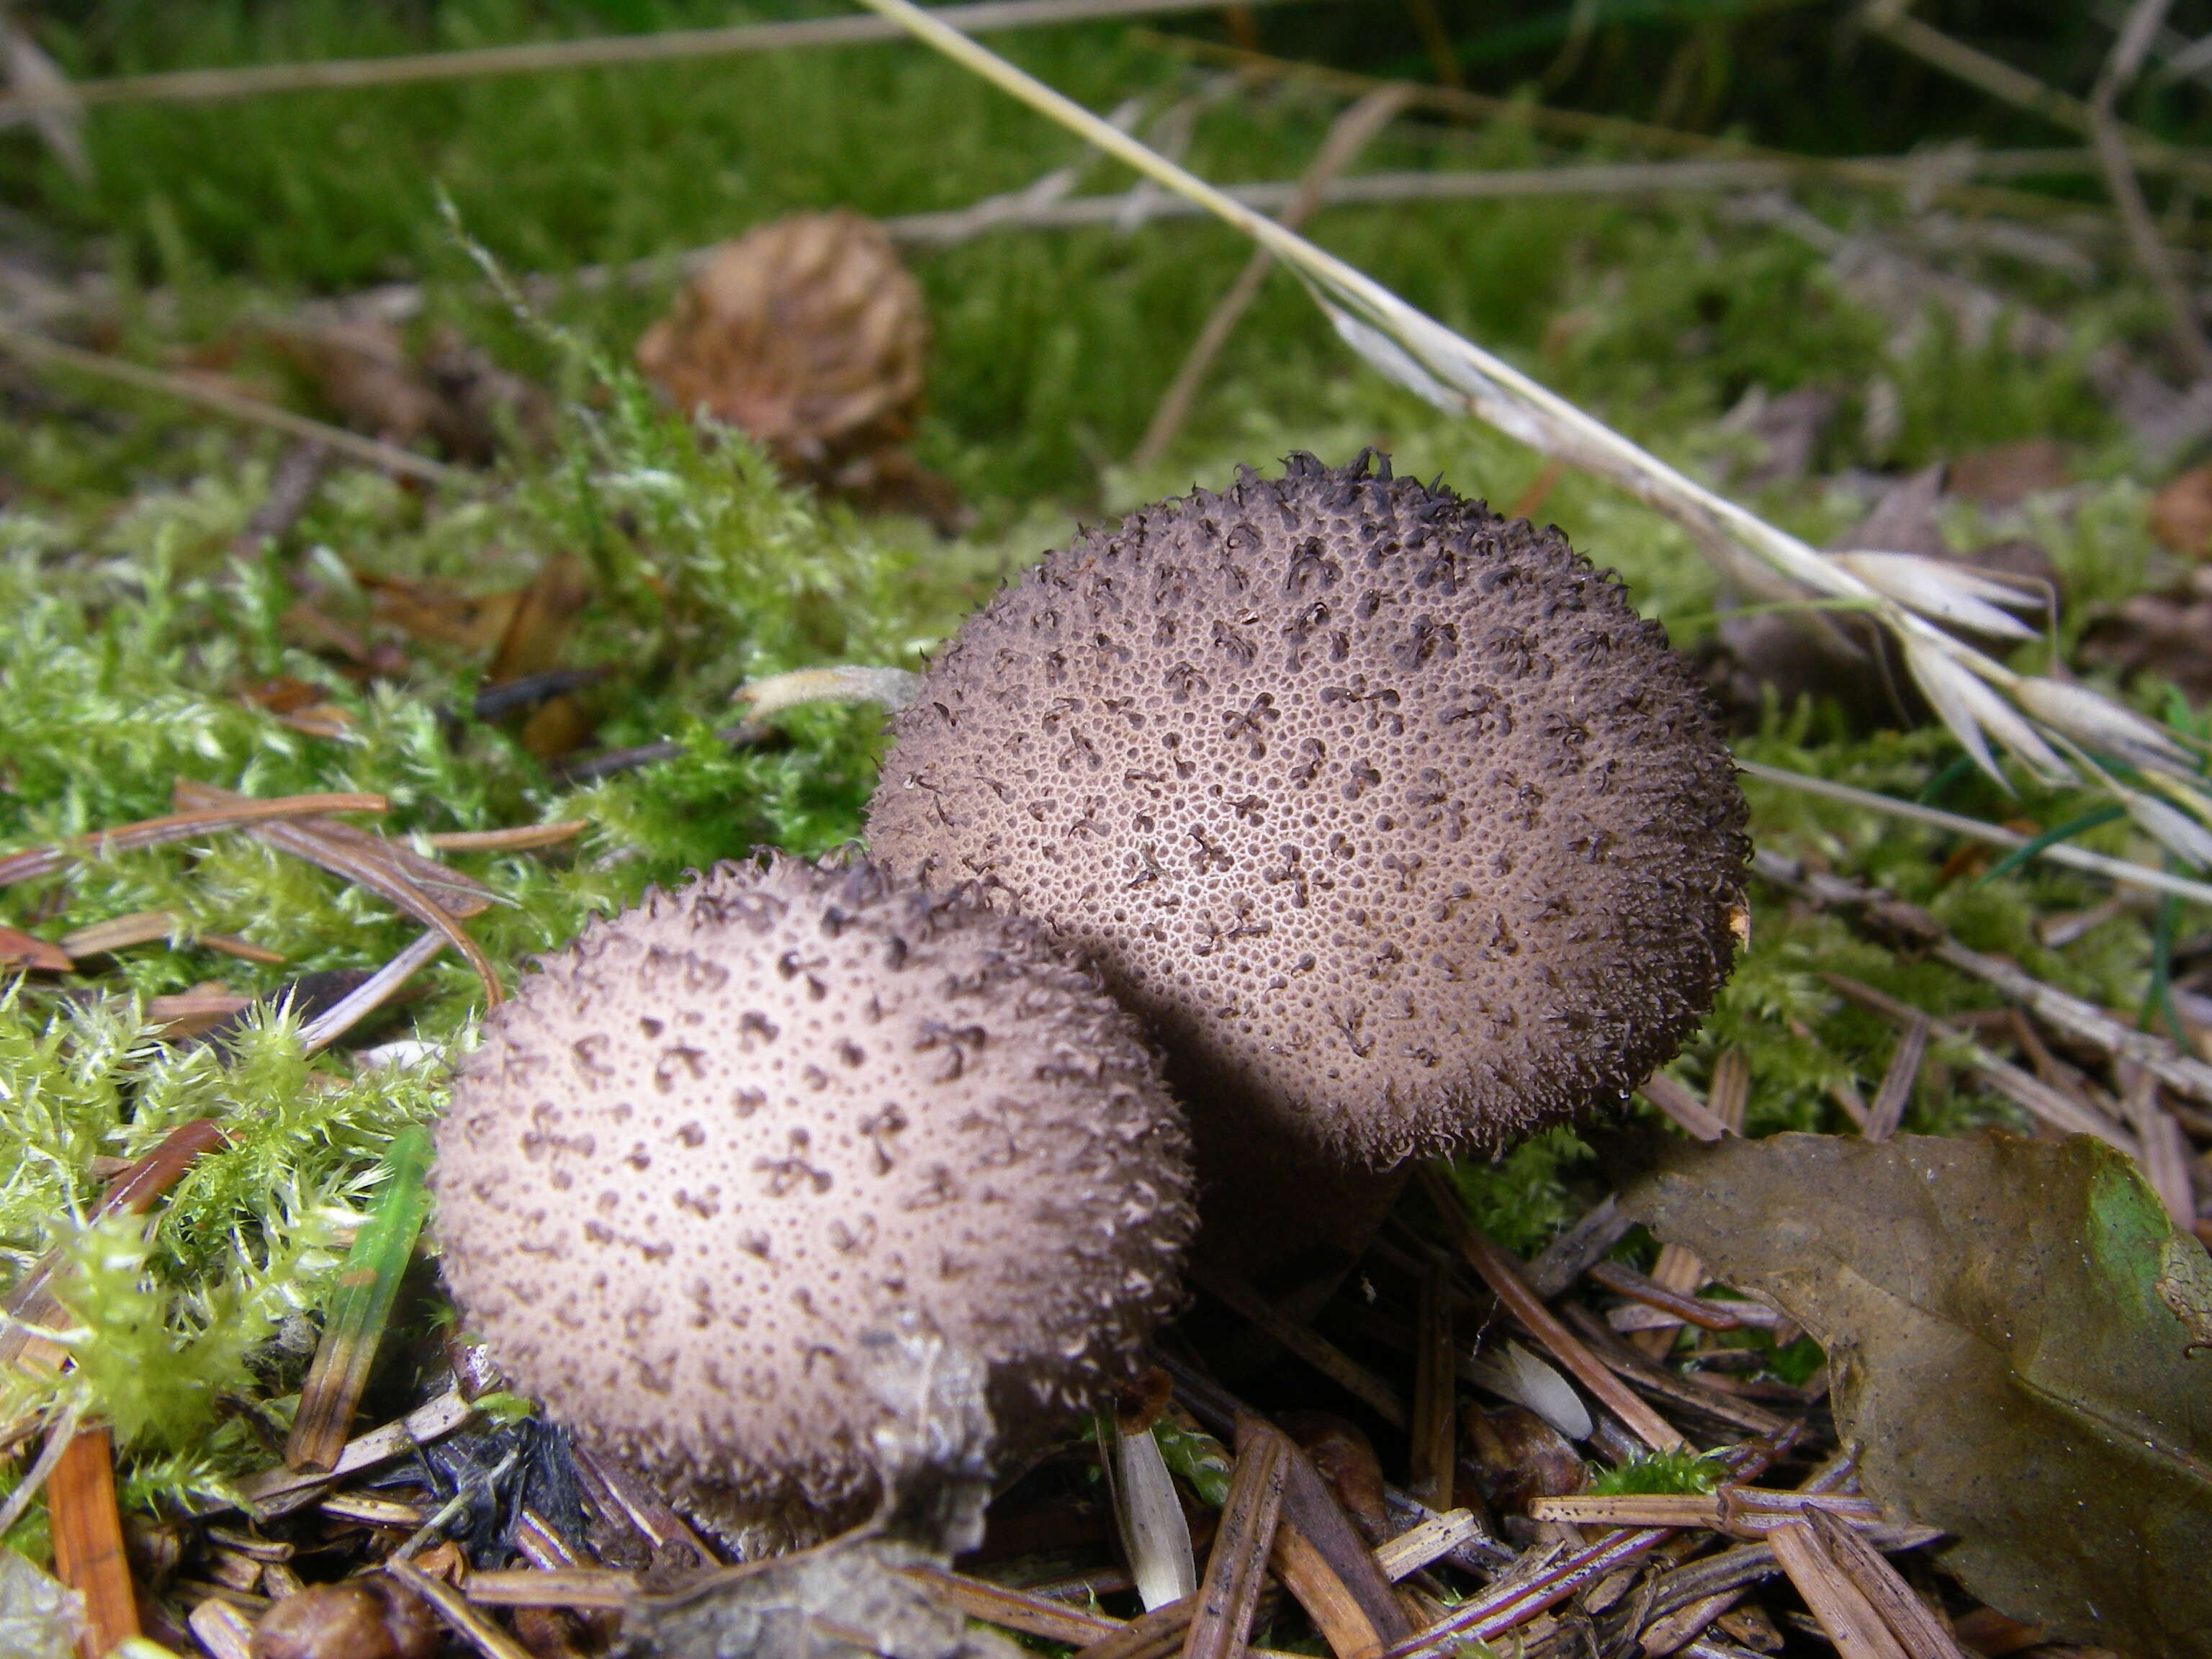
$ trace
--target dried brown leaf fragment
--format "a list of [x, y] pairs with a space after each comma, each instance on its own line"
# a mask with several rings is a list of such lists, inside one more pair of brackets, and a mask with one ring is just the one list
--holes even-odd
[[2124, 1156], [2087, 1135], [2052, 1143], [2008, 1137], [1863, 1139], [1794, 1134], [1669, 1149], [1660, 1168], [1623, 1194], [1625, 1209], [1698, 1251], [1729, 1282], [1768, 1295], [1828, 1350], [1839, 1431], [1860, 1447], [1863, 1486], [1893, 1519], [1939, 1527], [1960, 1538], [1944, 1561], [1969, 1589], [2063, 1636], [2166, 1659], [2212, 1654], [2212, 1592], [2198, 1567], [2212, 1541], [2212, 1264], [2196, 1239], [2174, 1229], [2157, 1196]]

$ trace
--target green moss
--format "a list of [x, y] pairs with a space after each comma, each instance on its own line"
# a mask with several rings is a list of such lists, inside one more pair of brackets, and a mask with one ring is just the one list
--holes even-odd
[[1656, 1451], [1635, 1457], [1626, 1464], [1595, 1471], [1586, 1490], [1592, 1496], [1614, 1496], [1684, 1493], [1711, 1493], [1726, 1476], [1726, 1469], [1715, 1458], [1685, 1451]]
[[1565, 1127], [1554, 1127], [1504, 1152], [1487, 1164], [1462, 1158], [1451, 1164], [1452, 1177], [1469, 1215], [1478, 1227], [1506, 1249], [1525, 1256], [1540, 1249], [1577, 1212], [1562, 1175], [1565, 1167], [1592, 1158], [1591, 1151]]

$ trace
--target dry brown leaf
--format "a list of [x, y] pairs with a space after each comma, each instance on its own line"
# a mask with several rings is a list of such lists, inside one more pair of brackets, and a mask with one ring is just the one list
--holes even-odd
[[400, 578], [356, 571], [358, 580], [371, 591], [373, 611], [376, 617], [419, 639], [472, 653], [487, 653], [496, 647], [511, 624], [527, 589], [516, 588], [481, 594], [471, 594], [447, 582]]
[[246, 685], [240, 690], [240, 700], [264, 709], [285, 726], [313, 736], [338, 738], [349, 729], [353, 716], [341, 706], [326, 702], [323, 690], [286, 675]]
[[[1462, 1463], [1463, 1477], [1474, 1476], [1482, 1500], [1500, 1512], [1522, 1514], [1536, 1498], [1569, 1496], [1582, 1491], [1587, 1480], [1587, 1468], [1573, 1445], [1535, 1413], [1519, 1405], [1505, 1405], [1490, 1412], [1471, 1404], [1463, 1409], [1462, 1420], [1473, 1464]], [[1454, 1496], [1454, 1504], [1471, 1507], [1474, 1492], [1460, 1492]]]
[[494, 459], [507, 429], [526, 438], [542, 434], [550, 422], [551, 406], [541, 389], [500, 368], [449, 325], [441, 327], [427, 350], [416, 355], [396, 327], [380, 319], [287, 325], [272, 335], [280, 349], [314, 382], [322, 398], [345, 425], [405, 447], [428, 435], [453, 460], [483, 465]]
[[322, 399], [345, 425], [404, 447], [428, 433], [438, 414], [438, 399], [408, 351], [398, 331], [388, 323], [373, 320], [336, 322], [319, 326], [289, 326], [273, 335], [278, 348], [314, 382]]
[[[2139, 593], [2126, 599], [2115, 613], [2094, 621], [2084, 637], [2081, 648], [2084, 661], [2113, 667], [2125, 673], [2151, 673], [2171, 683], [2199, 707], [2212, 700], [2212, 563], [2192, 569], [2185, 583], [2166, 592]], [[2206, 534], [2212, 535], [2212, 520], [2208, 520]]]
[[2158, 492], [2150, 507], [2150, 525], [2160, 544], [2179, 554], [2200, 559], [2212, 554], [2212, 465], [2204, 465], [2180, 473]]
[[1959, 1537], [1946, 1562], [1971, 1591], [2068, 1639], [2099, 1641], [2142, 1659], [2212, 1656], [2212, 1584], [2201, 1568], [2212, 1546], [2212, 1264], [2196, 1239], [2174, 1230], [2159, 1200], [2125, 1156], [2086, 1135], [2052, 1143], [1991, 1134], [1966, 1139], [1905, 1137], [1879, 1145], [1855, 1137], [1788, 1135], [1669, 1148], [1659, 1170], [1623, 1192], [1623, 1210], [1699, 1253], [1724, 1280], [1769, 1296], [1827, 1348], [1839, 1431], [1860, 1448], [1863, 1488], [1895, 1518], [1941, 1528]]
[[574, 554], [562, 553], [549, 560], [530, 583], [520, 592], [486, 674], [495, 684], [560, 667], [577, 618], [591, 599], [592, 590], [587, 566]]
[[702, 409], [750, 434], [788, 468], [812, 474], [907, 439], [921, 394], [928, 326], [920, 289], [880, 227], [854, 213], [800, 214], [770, 222], [721, 246], [678, 297], [672, 313], [648, 331], [638, 348], [639, 364], [686, 411]]
[[921, 290], [879, 225], [854, 213], [793, 215], [761, 225], [720, 247], [639, 343], [638, 363], [680, 409], [706, 413], [750, 434], [794, 478], [837, 493], [867, 508], [915, 513], [948, 531], [958, 527], [963, 514], [949, 482], [921, 467], [898, 447], [911, 436], [922, 396], [929, 327]]
[[1998, 507], [2014, 506], [2033, 495], [2063, 488], [2068, 481], [2063, 448], [2055, 441], [2044, 436], [1968, 453], [1951, 461], [1944, 478], [1948, 493]]

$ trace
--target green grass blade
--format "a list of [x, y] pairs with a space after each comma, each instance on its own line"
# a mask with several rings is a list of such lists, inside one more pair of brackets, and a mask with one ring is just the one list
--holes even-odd
[[1986, 885], [2040, 854], [2045, 849], [2127, 815], [2125, 807], [2116, 804], [2105, 805], [2033, 836], [2009, 852], [1984, 875], [1976, 886]]
[[416, 1126], [396, 1137], [386, 1157], [391, 1176], [376, 1208], [357, 1235], [341, 1276], [286, 1447], [286, 1462], [295, 1469], [325, 1469], [333, 1466], [344, 1443], [400, 1283], [410, 1260], [426, 1213], [428, 1197], [424, 1179], [431, 1154], [428, 1132]]

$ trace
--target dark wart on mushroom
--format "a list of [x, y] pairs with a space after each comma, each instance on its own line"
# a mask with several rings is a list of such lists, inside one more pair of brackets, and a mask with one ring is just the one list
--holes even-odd
[[1415, 1156], [1487, 1147], [1627, 1095], [1701, 1023], [1729, 969], [1748, 846], [1736, 773], [1692, 672], [1609, 574], [1597, 571], [1560, 536], [1359, 460], [1334, 471], [1298, 454], [1283, 477], [1159, 503], [1049, 555], [975, 616], [933, 660], [917, 699], [899, 714], [867, 829], [873, 857], [932, 884], [976, 883], [994, 905], [1048, 920], [1100, 963], [1109, 984], [1165, 1045], [1211, 1182], [1241, 1166], [1255, 1127], [1324, 1162], [1381, 1170]]
[[438, 1139], [437, 1224], [451, 1290], [518, 1387], [542, 1398], [554, 1417], [636, 1463], [726, 1537], [803, 1538], [855, 1520], [876, 1495], [870, 1436], [882, 1409], [861, 1385], [856, 1347], [865, 1334], [915, 1316], [983, 1364], [1003, 1444], [1040, 1431], [1123, 1379], [1151, 1328], [1176, 1305], [1179, 1257], [1193, 1228], [1184, 1127], [1134, 1024], [1036, 923], [896, 883], [864, 862], [826, 870], [780, 857], [758, 865], [728, 865], [585, 931], [489, 1016], [482, 1046], [462, 1064]]

